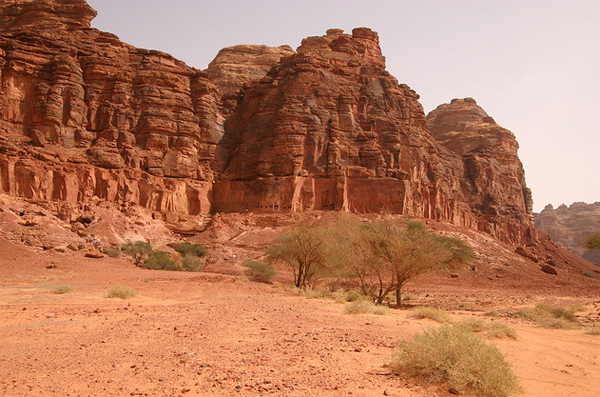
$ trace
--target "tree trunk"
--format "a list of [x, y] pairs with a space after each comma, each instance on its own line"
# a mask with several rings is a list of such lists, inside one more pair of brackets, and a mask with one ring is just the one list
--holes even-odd
[[396, 291], [396, 298], [397, 306], [400, 307], [402, 302], [401, 298], [402, 294], [401, 291], [401, 287], [399, 286], [397, 286]]

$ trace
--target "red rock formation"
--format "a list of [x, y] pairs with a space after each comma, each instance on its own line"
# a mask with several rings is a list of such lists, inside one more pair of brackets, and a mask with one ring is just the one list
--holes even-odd
[[583, 245], [585, 238], [600, 231], [600, 202], [589, 204], [580, 202], [567, 206], [563, 204], [555, 209], [549, 203], [540, 214], [536, 214], [536, 224], [539, 229], [547, 233], [557, 244], [582, 257], [590, 261], [600, 265], [600, 250], [586, 250]]
[[[294, 55], [284, 57], [271, 69], [280, 52], [262, 49], [242, 68], [227, 74], [223, 70], [237, 51], [225, 51], [211, 67], [220, 70], [219, 84], [231, 106], [225, 106], [209, 76], [161, 52], [138, 49], [121, 42], [116, 36], [89, 28], [95, 13], [83, 0], [8, 0], [0, 4], [0, 191], [34, 200], [79, 204], [99, 198], [122, 204], [138, 204], [173, 223], [190, 222], [187, 216], [219, 211], [272, 211], [295, 212], [311, 210], [385, 211], [447, 221], [485, 231], [510, 243], [526, 243], [534, 239], [528, 197], [513, 135], [487, 119], [485, 113], [466, 100], [442, 107], [430, 119], [430, 127], [447, 126], [437, 136], [450, 150], [432, 138], [417, 94], [386, 72], [376, 32], [361, 27], [348, 34], [332, 28], [324, 37], [307, 37]], [[455, 129], [445, 112], [459, 105], [468, 110], [457, 112], [469, 118]], [[230, 95], [239, 78], [245, 81], [243, 93]], [[267, 71], [257, 83], [251, 81]]]
[[536, 240], [532, 209], [533, 202], [530, 189], [526, 185], [523, 166], [517, 155], [518, 144], [512, 132], [499, 126], [472, 98], [452, 100], [450, 104], [441, 105], [427, 116], [427, 124], [434, 138], [445, 147], [461, 156], [464, 164], [464, 174], [463, 181], [467, 190], [466, 196], [471, 210], [479, 220], [479, 229], [500, 237], [503, 241], [528, 242]]
[[116, 36], [90, 28], [90, 21], [97, 13], [83, 0], [8, 0], [0, 4], [0, 132], [0, 186], [2, 191], [33, 199], [85, 202], [95, 196], [118, 202], [137, 203], [162, 213], [196, 214], [208, 211], [213, 174], [210, 164], [221, 134], [216, 123], [216, 88], [204, 73], [191, 68], [167, 54], [134, 48], [119, 41]]
[[461, 160], [442, 149], [431, 139], [417, 94], [405, 85], [400, 85], [385, 69], [385, 60], [380, 51], [377, 33], [365, 28], [358, 28], [350, 35], [331, 29], [326, 36], [305, 38], [296, 55], [285, 59], [257, 84], [246, 88], [236, 112], [227, 124], [223, 145], [229, 154], [221, 180], [215, 186], [215, 206], [218, 211], [271, 210], [297, 211], [312, 210], [389, 211], [439, 219], [449, 219], [466, 224], [473, 223], [460, 190]]

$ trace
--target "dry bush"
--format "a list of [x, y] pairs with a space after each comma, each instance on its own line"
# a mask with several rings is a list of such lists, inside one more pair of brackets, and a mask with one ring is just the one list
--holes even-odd
[[594, 327], [585, 331], [585, 334], [591, 335], [600, 336], [600, 327], [596, 326], [597, 327]]
[[538, 325], [546, 328], [563, 329], [571, 329], [578, 326], [578, 321], [572, 310], [548, 304], [539, 304], [534, 308], [523, 308], [518, 311], [518, 316], [524, 318], [534, 321]]
[[187, 253], [183, 255], [182, 260], [182, 270], [192, 272], [198, 272], [202, 271], [205, 265], [202, 259], [195, 255]]
[[497, 321], [487, 322], [479, 318], [474, 317], [470, 317], [462, 320], [457, 323], [456, 326], [470, 332], [480, 332], [491, 338], [506, 338], [517, 339], [517, 332], [512, 327], [505, 323]]
[[66, 294], [73, 293], [75, 290], [72, 286], [64, 284], [60, 285], [56, 285], [58, 286], [54, 287], [53, 292], [55, 294]]
[[242, 263], [242, 266], [247, 268], [245, 271], [245, 275], [255, 281], [259, 282], [268, 283], [272, 277], [278, 273], [273, 266], [269, 264], [258, 261], [251, 260], [247, 260]]
[[430, 307], [420, 306], [422, 307], [417, 307], [413, 309], [411, 313], [408, 317], [411, 318], [423, 319], [426, 318], [431, 319], [440, 323], [454, 323], [450, 315], [444, 311], [436, 308]]
[[118, 284], [108, 289], [106, 297], [111, 298], [129, 299], [138, 295], [138, 291], [131, 287], [122, 284]]
[[346, 305], [344, 312], [347, 314], [369, 314], [384, 315], [388, 314], [390, 309], [386, 306], [378, 305], [370, 301], [366, 300], [358, 300], [353, 302]]
[[478, 336], [461, 327], [443, 326], [438, 329], [431, 328], [414, 336], [412, 341], [402, 343], [394, 356], [390, 366], [395, 372], [418, 378], [428, 383], [445, 383], [463, 393], [480, 397], [507, 397], [516, 393], [519, 389], [518, 380], [511, 368], [497, 348], [487, 344]]

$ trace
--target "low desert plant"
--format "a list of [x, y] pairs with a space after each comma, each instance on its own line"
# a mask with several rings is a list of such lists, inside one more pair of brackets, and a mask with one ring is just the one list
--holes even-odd
[[459, 321], [455, 326], [460, 327], [470, 332], [481, 332], [485, 330], [487, 325], [485, 321], [479, 318], [475, 317], [468, 317]]
[[529, 307], [520, 309], [517, 316], [531, 320], [538, 324], [540, 326], [547, 328], [560, 328], [569, 329], [577, 326], [578, 322], [573, 310], [548, 304], [540, 303], [534, 308]]
[[389, 308], [386, 306], [376, 304], [371, 301], [367, 300], [357, 300], [346, 305], [344, 312], [347, 314], [369, 314], [384, 315], [389, 313]]
[[349, 291], [346, 295], [345, 299], [347, 303], [348, 302], [354, 302], [363, 299], [363, 296], [359, 293], [355, 291]]
[[589, 278], [596, 278], [596, 275], [594, 273], [590, 272], [583, 272], [582, 275]]
[[428, 383], [445, 383], [462, 393], [483, 397], [507, 397], [516, 393], [519, 389], [518, 380], [511, 368], [497, 348], [487, 344], [478, 336], [461, 327], [443, 325], [438, 329], [431, 328], [414, 336], [412, 341], [401, 343], [399, 349], [395, 354], [390, 366], [395, 372], [418, 378]]
[[135, 265], [139, 267], [152, 251], [152, 247], [150, 243], [143, 241], [137, 241], [135, 242], [128, 242], [122, 246], [121, 250], [132, 257]]
[[113, 247], [107, 247], [103, 249], [106, 255], [112, 258], [119, 258], [121, 254], [121, 250], [119, 248]]
[[200, 258], [201, 257], [208, 255], [208, 249], [202, 245], [196, 244], [183, 243], [175, 247], [175, 250], [183, 256], [192, 255]]
[[431, 319], [440, 323], [453, 323], [451, 316], [443, 310], [438, 309], [431, 307], [421, 306], [413, 309], [411, 313], [408, 317], [420, 319], [426, 318]]
[[148, 258], [144, 261], [143, 266], [145, 268], [155, 270], [171, 270], [175, 271], [180, 269], [174, 261], [170, 257], [168, 253], [164, 251], [157, 250], [151, 252], [148, 256]]
[[486, 324], [485, 333], [488, 336], [492, 338], [499, 338], [497, 339], [506, 338], [517, 339], [517, 333], [515, 329], [509, 325], [503, 322], [497, 321], [493, 321]]
[[600, 336], [600, 327], [596, 326], [597, 327], [594, 327], [585, 331], [585, 334], [592, 335]]
[[272, 277], [277, 274], [276, 270], [272, 265], [258, 261], [248, 260], [242, 263], [242, 266], [246, 267], [245, 274], [250, 278], [255, 281], [260, 282], [269, 282]]
[[201, 258], [195, 255], [191, 254], [184, 254], [182, 260], [182, 270], [192, 272], [199, 272], [203, 270], [205, 264]]
[[134, 297], [138, 295], [138, 291], [131, 287], [121, 284], [117, 284], [107, 290], [106, 296], [109, 298], [113, 298], [128, 299]]
[[74, 292], [75, 290], [72, 286], [64, 284], [62, 284], [55, 287], [54, 286], [53, 293], [56, 294], [68, 294]]

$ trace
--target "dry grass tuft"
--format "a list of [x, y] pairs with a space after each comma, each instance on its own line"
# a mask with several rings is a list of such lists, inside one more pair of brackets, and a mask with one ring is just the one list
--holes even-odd
[[138, 295], [138, 291], [131, 287], [120, 284], [118, 284], [108, 289], [106, 297], [111, 298], [129, 299]]
[[384, 315], [389, 314], [390, 309], [386, 306], [378, 305], [370, 301], [366, 300], [358, 300], [353, 302], [346, 305], [344, 312], [347, 314], [369, 314]]
[[75, 290], [72, 286], [64, 284], [56, 286], [53, 290], [53, 293], [56, 294], [66, 294], [73, 293]]
[[423, 307], [417, 307], [413, 309], [411, 313], [408, 317], [413, 318], [422, 319], [426, 318], [431, 319], [440, 323], [446, 323], [450, 324], [454, 322], [453, 321], [450, 315], [446, 312], [442, 310], [431, 307], [421, 306]]
[[431, 328], [421, 333], [415, 335], [412, 341], [401, 344], [390, 365], [395, 372], [418, 378], [428, 383], [445, 383], [463, 393], [480, 397], [508, 397], [519, 391], [518, 379], [514, 374], [510, 366], [496, 347], [486, 344], [481, 338], [464, 328], [444, 325], [438, 329]]

